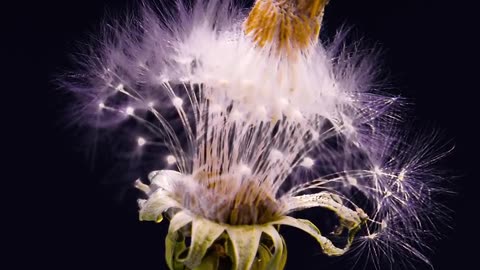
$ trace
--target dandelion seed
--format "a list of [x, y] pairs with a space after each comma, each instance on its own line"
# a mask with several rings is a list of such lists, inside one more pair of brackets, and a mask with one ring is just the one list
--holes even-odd
[[402, 169], [398, 176], [398, 180], [400, 181], [404, 181], [405, 180], [405, 176], [406, 172], [405, 169]]
[[128, 106], [125, 110], [125, 114], [129, 115], [133, 115], [134, 113], [134, 108], [129, 106], [129, 108]]
[[358, 182], [356, 178], [349, 176], [346, 177], [346, 178], [348, 182], [349, 185], [352, 186], [357, 186], [358, 184]]
[[115, 90], [120, 91], [124, 91], [125, 89], [124, 90], [124, 85], [122, 84], [117, 84], [119, 85], [115, 87]]
[[146, 144], [146, 140], [144, 138], [140, 137], [138, 137], [137, 142], [138, 146], [142, 147], [143, 146]]
[[383, 173], [383, 171], [377, 166], [375, 166], [373, 170], [374, 173], [378, 176], [382, 175]]
[[175, 107], [181, 107], [183, 104], [183, 100], [181, 99], [182, 98], [176, 97], [172, 99], [172, 102]]
[[389, 224], [385, 221], [387, 220], [382, 220], [381, 225], [381, 229], [383, 230], [387, 229], [388, 225]]
[[302, 166], [307, 168], [311, 168], [314, 164], [315, 163], [313, 159], [306, 157], [301, 164]]
[[239, 175], [245, 176], [249, 176], [251, 173], [252, 172], [250, 168], [247, 166], [243, 164], [242, 164], [238, 167], [237, 171], [238, 170]]
[[170, 165], [172, 165], [176, 163], [176, 158], [174, 156], [170, 155], [169, 154], [166, 158], [167, 163]]
[[212, 104], [209, 108], [209, 110], [212, 114], [219, 113], [223, 111], [222, 106], [218, 104]]
[[279, 150], [273, 149], [270, 154], [271, 159], [276, 161], [281, 160], [284, 156]]

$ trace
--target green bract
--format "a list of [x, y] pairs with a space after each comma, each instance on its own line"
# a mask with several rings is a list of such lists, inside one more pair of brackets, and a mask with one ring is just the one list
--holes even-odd
[[[344, 254], [349, 248], [357, 231], [365, 220], [367, 216], [360, 210], [354, 211], [344, 206], [339, 197], [327, 192], [288, 198], [289, 212], [314, 207], [321, 207], [329, 209], [336, 213], [340, 220], [340, 232], [344, 229], [348, 230], [347, 244], [342, 248], [337, 247], [327, 238], [323, 236], [318, 228], [308, 220], [298, 219], [285, 215], [277, 219], [263, 224], [241, 225], [234, 225], [218, 223], [192, 213], [179, 202], [170, 197], [170, 193], [159, 185], [162, 177], [180, 177], [178, 173], [170, 171], [161, 171], [150, 175], [152, 183], [150, 187], [137, 181], [137, 187], [149, 195], [148, 200], [140, 202], [140, 220], [160, 222], [163, 218], [164, 213], [171, 217], [166, 243], [166, 260], [168, 267], [172, 270], [218, 270], [222, 269], [245, 270], [276, 270], [284, 268], [287, 257], [287, 248], [284, 240], [277, 230], [281, 225], [285, 225], [297, 228], [309, 234], [316, 239], [325, 254], [331, 256], [338, 256]], [[187, 238], [191, 240], [187, 246]], [[156, 190], [150, 190], [153, 185]]]

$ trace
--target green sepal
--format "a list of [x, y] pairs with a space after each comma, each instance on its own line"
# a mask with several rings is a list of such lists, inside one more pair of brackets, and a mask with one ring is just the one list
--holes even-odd
[[218, 224], [202, 218], [197, 217], [192, 220], [192, 233], [191, 244], [188, 250], [188, 254], [186, 258], [179, 258], [178, 261], [184, 264], [191, 269], [194, 269], [200, 265], [202, 261], [208, 250], [218, 238], [222, 235], [225, 230], [224, 226]]
[[185, 242], [185, 239], [181, 233], [175, 233], [173, 234], [169, 234], [166, 238], [166, 261], [169, 268], [169, 269], [174, 270], [184, 270], [185, 268], [184, 264], [177, 261], [180, 254], [184, 253], [187, 249]]
[[255, 261], [252, 266], [251, 270], [266, 270], [269, 263], [272, 257], [272, 253], [271, 253], [269, 248], [263, 244], [260, 244], [257, 253], [257, 257]]
[[183, 253], [188, 249], [185, 243], [185, 238], [183, 234], [179, 231], [185, 226], [189, 224], [192, 220], [190, 216], [184, 212], [180, 211], [172, 217], [169, 228], [167, 236], [165, 240], [166, 249], [165, 256], [168, 267], [172, 270], [181, 270], [185, 269], [184, 264], [179, 261], [179, 256]]
[[283, 246], [283, 253], [281, 255], [281, 259], [279, 265], [278, 264], [279, 268], [277, 269], [284, 269], [285, 267], [288, 255], [286, 243], [283, 237], [281, 237]]
[[247, 226], [228, 226], [226, 230], [232, 244], [234, 257], [235, 257], [233, 270], [250, 270], [255, 258], [259, 244], [262, 231], [258, 227], [254, 226]]
[[199, 266], [196, 267], [192, 270], [220, 270], [218, 269], [219, 263], [219, 258], [217, 254], [213, 253], [209, 255], [208, 255], [202, 259], [202, 261]]
[[272, 243], [273, 252], [272, 256], [267, 265], [265, 269], [270, 270], [279, 269], [283, 269], [286, 263], [286, 250], [287, 250], [285, 241], [278, 232], [272, 225], [263, 227], [263, 232], [271, 239]]

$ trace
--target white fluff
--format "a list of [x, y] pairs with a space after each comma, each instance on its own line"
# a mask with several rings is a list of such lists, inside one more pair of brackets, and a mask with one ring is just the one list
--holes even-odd
[[[362, 243], [377, 241], [387, 250], [399, 247], [404, 249], [399, 253], [408, 253], [426, 261], [414, 242], [423, 230], [429, 229], [430, 216], [426, 208], [435, 213], [436, 203], [431, 201], [432, 185], [437, 179], [426, 166], [438, 157], [424, 144], [408, 145], [396, 128], [401, 115], [393, 109], [400, 99], [373, 91], [371, 87], [376, 68], [368, 57], [341, 50], [339, 38], [326, 48], [320, 43], [310, 52], [294, 61], [278, 58], [266, 49], [257, 48], [243, 33], [242, 24], [245, 14], [228, 1], [197, 2], [191, 9], [179, 3], [175, 15], [160, 17], [150, 9], [145, 9], [138, 21], [116, 28], [85, 63], [80, 80], [70, 85], [71, 89], [77, 92], [85, 103], [89, 117], [101, 122], [102, 126], [122, 123], [126, 114], [143, 124], [169, 148], [168, 164], [175, 164], [184, 177], [181, 183], [169, 184], [168, 192], [192, 212], [215, 218], [225, 203], [234, 200], [237, 191], [249, 182], [276, 200], [280, 212], [287, 214], [298, 206], [291, 203], [294, 197], [315, 190], [327, 190], [337, 194], [350, 206], [365, 208], [370, 218]], [[227, 185], [212, 191], [206, 183], [216, 182]], [[138, 144], [147, 148], [146, 141], [140, 138]], [[205, 182], [198, 180], [206, 175], [211, 178]], [[193, 205], [192, 198], [199, 199]]]

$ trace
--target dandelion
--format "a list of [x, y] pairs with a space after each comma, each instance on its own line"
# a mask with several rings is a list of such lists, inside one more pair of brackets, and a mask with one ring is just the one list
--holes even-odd
[[[86, 72], [68, 85], [85, 100], [84, 111], [104, 127], [132, 120], [139, 122], [150, 132], [148, 143], [143, 137], [137, 137], [138, 147], [147, 148], [160, 144], [168, 150], [167, 167], [150, 173], [148, 185], [138, 179], [134, 185], [146, 194], [146, 199], [139, 200], [140, 220], [161, 222], [166, 216], [170, 221], [166, 243], [166, 261], [169, 269], [284, 269], [288, 247], [278, 229], [282, 225], [298, 228], [313, 237], [326, 255], [339, 256], [351, 249], [370, 252], [376, 257], [383, 256], [392, 261], [395, 254], [404, 254], [428, 262], [416, 242], [432, 223], [430, 213], [439, 207], [432, 198], [436, 192], [435, 183], [438, 179], [428, 166], [441, 156], [429, 148], [427, 140], [409, 144], [396, 128], [402, 117], [397, 107], [401, 99], [373, 91], [371, 86], [375, 75], [375, 67], [368, 57], [341, 49], [339, 36], [330, 46], [317, 43], [326, 0], [257, 0], [251, 11], [245, 12], [231, 1], [196, 1], [192, 6], [178, 1], [176, 11], [159, 16], [155, 10], [145, 7], [140, 20], [110, 29], [100, 50], [83, 62]], [[338, 225], [333, 232], [322, 232], [310, 221], [293, 217], [293, 213], [310, 208], [325, 208], [336, 214]]]

